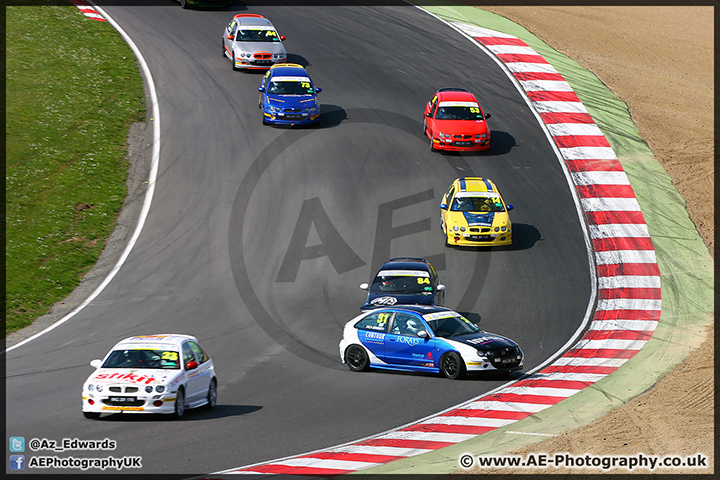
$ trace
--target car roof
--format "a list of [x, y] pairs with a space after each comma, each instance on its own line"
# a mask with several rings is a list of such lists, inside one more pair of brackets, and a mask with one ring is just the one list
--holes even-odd
[[397, 311], [401, 310], [413, 312], [418, 314], [422, 316], [423, 315], [440, 312], [449, 312], [458, 313], [453, 310], [449, 308], [440, 306], [424, 305], [397, 305], [389, 307], [385, 307], [372, 310], [370, 311], [376, 312], [380, 310], [390, 310]]
[[385, 262], [379, 270], [380, 271], [392, 268], [393, 269], [416, 270], [430, 271], [430, 265], [428, 261], [422, 258], [406, 257], [398, 257], [396, 258], [392, 258]]
[[175, 346], [179, 347], [184, 341], [189, 340], [197, 342], [196, 338], [192, 336], [183, 334], [155, 334], [151, 335], [139, 335], [126, 338], [117, 343], [112, 349], [116, 349], [126, 345], [160, 345]]
[[286, 63], [279, 64], [273, 65], [270, 69], [272, 73], [272, 76], [296, 76], [309, 77], [308, 73], [302, 66], [298, 64]]
[[455, 180], [454, 183], [459, 191], [465, 191], [470, 192], [474, 191], [483, 192], [497, 192], [497, 188], [493, 182], [489, 178], [475, 177], [462, 177]]
[[263, 16], [255, 14], [239, 14], [232, 17], [242, 26], [273, 26], [271, 22]]
[[478, 102], [473, 94], [466, 90], [461, 90], [446, 90], [437, 92], [438, 97], [438, 101], [461, 101]]

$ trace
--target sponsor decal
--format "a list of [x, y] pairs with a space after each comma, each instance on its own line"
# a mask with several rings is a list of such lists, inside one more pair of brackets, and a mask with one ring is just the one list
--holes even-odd
[[423, 318], [428, 321], [441, 319], [446, 318], [451, 318], [456, 316], [456, 312], [434, 312], [436, 313], [432, 313], [423, 315]]
[[495, 213], [491, 212], [480, 214], [469, 212], [462, 212], [464, 217], [467, 222], [468, 226], [492, 226], [494, 218]]
[[444, 101], [439, 103], [439, 107], [479, 107], [479, 106], [476, 102], [462, 101]]
[[483, 364], [483, 362], [467, 362], [465, 363], [469, 366], [479, 366]]
[[468, 340], [467, 339], [467, 343], [476, 344], [482, 344], [490, 342], [497, 339], [495, 337], [487, 336], [482, 336], [484, 337], [475, 338]]
[[102, 409], [105, 410], [117, 410], [138, 411], [142, 411], [145, 409], [142, 407], [131, 407], [111, 406], [103, 406]]
[[419, 345], [420, 341], [420, 338], [416, 337], [398, 336], [397, 341], [399, 342], [397, 343], [402, 343], [406, 344], [410, 346], [414, 346]]
[[429, 272], [420, 270], [383, 270], [378, 273], [377, 276], [385, 277], [400, 276], [427, 277], [429, 277]]
[[384, 305], [389, 306], [394, 305], [398, 302], [397, 298], [388, 296], [382, 296], [384, 297], [380, 297], [373, 299], [370, 303], [373, 305]]
[[500, 194], [496, 192], [468, 191], [460, 191], [456, 193], [454, 198], [470, 198], [474, 197], [489, 198], [500, 198]]
[[149, 384], [155, 382], [161, 381], [153, 376], [143, 375], [139, 375], [132, 372], [126, 373], [120, 373], [116, 372], [111, 374], [105, 373], [101, 373], [93, 377], [92, 381], [101, 381], [99, 380], [108, 381], [120, 381], [132, 383], [140, 383]]
[[381, 333], [369, 331], [365, 332], [364, 333], [365, 341], [371, 343], [383, 344], [384, 343], [385, 333]]
[[276, 76], [272, 78], [273, 83], [274, 82], [282, 82], [286, 81], [291, 82], [310, 82], [310, 79], [308, 77], [294, 76]]

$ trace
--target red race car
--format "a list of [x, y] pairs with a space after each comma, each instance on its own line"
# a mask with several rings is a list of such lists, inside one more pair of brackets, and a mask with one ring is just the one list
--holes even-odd
[[431, 140], [431, 150], [466, 151], [481, 151], [490, 149], [491, 133], [486, 120], [491, 116], [483, 112], [474, 95], [465, 89], [455, 88], [443, 88], [438, 90], [425, 107], [424, 132]]

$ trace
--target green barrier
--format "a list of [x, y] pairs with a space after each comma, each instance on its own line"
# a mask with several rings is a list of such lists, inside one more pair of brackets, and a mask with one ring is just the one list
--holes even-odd
[[649, 342], [631, 359], [611, 375], [552, 407], [514, 423], [452, 446], [358, 472], [362, 474], [432, 474], [463, 473], [458, 461], [462, 454], [481, 455], [502, 455], [588, 424], [646, 391], [668, 373], [705, 339], [705, 327], [713, 323], [714, 262], [698, 231], [688, 215], [685, 202], [673, 185], [671, 179], [658, 162], [632, 121], [627, 107], [593, 74], [544, 43], [522, 27], [505, 18], [472, 6], [434, 4], [423, 8], [449, 22], [460, 22], [511, 34], [521, 39], [546, 59], [570, 84], [612, 146], [628, 176], [649, 228], [661, 274], [662, 311], [658, 326]]

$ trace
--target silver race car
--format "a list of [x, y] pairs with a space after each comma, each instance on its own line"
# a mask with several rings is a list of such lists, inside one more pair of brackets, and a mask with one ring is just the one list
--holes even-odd
[[283, 44], [285, 37], [278, 34], [271, 22], [261, 15], [257, 14], [236, 14], [225, 29], [222, 40], [223, 46], [223, 55], [231, 59], [233, 70], [255, 69], [266, 70], [276, 63], [285, 62], [287, 58], [287, 54]]

